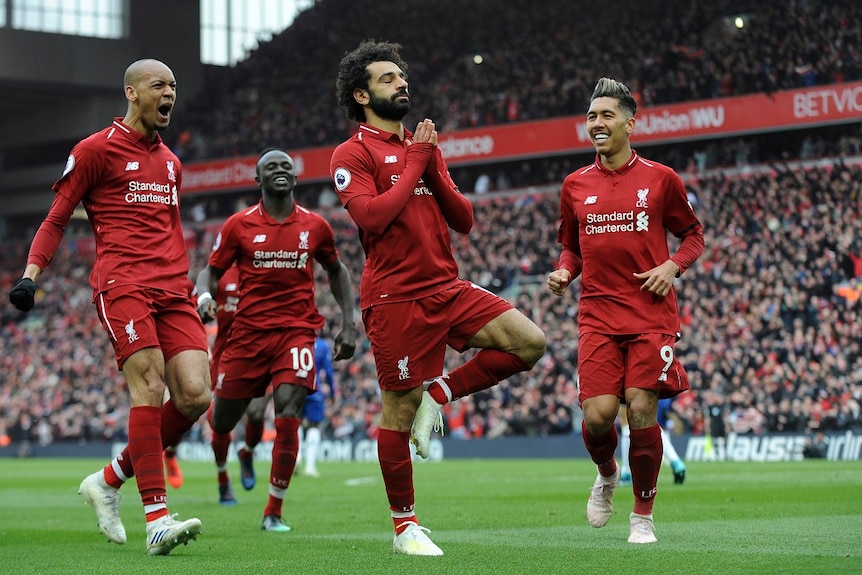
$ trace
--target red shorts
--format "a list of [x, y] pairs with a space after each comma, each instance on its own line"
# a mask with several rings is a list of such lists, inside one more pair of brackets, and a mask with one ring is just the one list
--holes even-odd
[[489, 322], [513, 308], [508, 301], [470, 282], [460, 280], [456, 285], [439, 293], [415, 300], [373, 306], [363, 311], [363, 320], [375, 361], [379, 385], [382, 390], [401, 390], [415, 388], [424, 381], [443, 374], [446, 345], [460, 352], [467, 350], [469, 340]]
[[98, 294], [94, 300], [99, 318], [113, 345], [118, 368], [122, 370], [125, 361], [134, 353], [142, 349], [155, 347], [160, 348], [166, 361], [185, 350], [198, 350], [206, 352], [208, 348], [206, 333], [192, 301], [188, 295], [182, 295], [135, 285], [118, 286]]
[[578, 364], [579, 401], [602, 395], [615, 395], [624, 400], [625, 388], [633, 388], [657, 391], [661, 398], [674, 396], [690, 388], [687, 374], [673, 353], [676, 336], [657, 333], [649, 333], [637, 335], [608, 335], [592, 332], [579, 335]]
[[217, 335], [211, 350], [210, 359], [210, 366], [211, 386], [213, 390], [215, 387], [218, 375], [218, 367], [227, 344], [228, 338], [227, 334], [220, 337]]
[[226, 347], [221, 356], [213, 389], [215, 396], [228, 400], [249, 399], [266, 395], [268, 384], [272, 383], [273, 389], [283, 384], [299, 385], [307, 388], [312, 392], [316, 389], [314, 353], [315, 330], [307, 329], [258, 330], [233, 323]]

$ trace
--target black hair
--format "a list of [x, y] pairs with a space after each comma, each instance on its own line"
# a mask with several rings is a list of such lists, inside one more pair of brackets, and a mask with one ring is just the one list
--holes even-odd
[[255, 164], [255, 172], [258, 176], [260, 173], [260, 162], [263, 157], [267, 154], [271, 152], [276, 151], [281, 152], [288, 156], [291, 160], [293, 162], [292, 156], [288, 152], [283, 149], [276, 147], [268, 147], [263, 150], [260, 153]]
[[344, 107], [348, 118], [362, 122], [366, 119], [364, 109], [353, 97], [354, 89], [367, 89], [370, 76], [366, 66], [374, 62], [394, 62], [402, 71], [407, 72], [407, 65], [399, 53], [401, 45], [394, 43], [369, 39], [364, 41], [355, 49], [345, 54], [340, 63], [336, 84], [336, 93], [338, 104]]
[[624, 84], [611, 78], [604, 77], [599, 79], [590, 100], [590, 104], [596, 99], [602, 97], [607, 97], [615, 99], [619, 102], [621, 108], [631, 116], [629, 117], [634, 117], [637, 110], [637, 104], [628, 87]]

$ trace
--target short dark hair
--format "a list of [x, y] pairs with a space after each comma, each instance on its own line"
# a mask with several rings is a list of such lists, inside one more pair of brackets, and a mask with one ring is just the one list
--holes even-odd
[[266, 148], [261, 151], [258, 157], [258, 161], [260, 161], [261, 160], [263, 156], [272, 151], [278, 151], [283, 152], [286, 154], [288, 153], [283, 149], [276, 147], [271, 146]]
[[345, 54], [340, 63], [336, 84], [336, 93], [338, 104], [344, 108], [348, 118], [362, 122], [366, 119], [364, 109], [352, 96], [355, 89], [367, 89], [370, 76], [366, 66], [374, 62], [394, 62], [402, 71], [407, 72], [407, 64], [399, 54], [400, 44], [368, 39], [361, 43], [357, 48]]
[[624, 84], [611, 78], [604, 77], [599, 79], [590, 100], [590, 104], [596, 99], [602, 97], [609, 97], [617, 100], [624, 111], [630, 114], [630, 117], [634, 117], [637, 111], [637, 104], [628, 87]]
[[255, 172], [259, 177], [260, 171], [260, 163], [263, 157], [267, 154], [271, 152], [276, 151], [283, 153], [288, 156], [292, 162], [293, 160], [289, 153], [285, 150], [281, 148], [275, 147], [268, 147], [261, 151], [257, 159], [255, 166]]

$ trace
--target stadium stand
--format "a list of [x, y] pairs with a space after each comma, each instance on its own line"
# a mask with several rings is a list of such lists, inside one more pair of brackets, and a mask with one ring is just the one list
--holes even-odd
[[[678, 285], [685, 327], [679, 353], [690, 374], [694, 391], [675, 403], [680, 430], [702, 434], [706, 402], [726, 403], [730, 426], [742, 433], [861, 429], [862, 335], [862, 246], [859, 242], [862, 169], [858, 157], [854, 164], [820, 162], [792, 167], [768, 166], [735, 174], [720, 169], [687, 181], [700, 213], [706, 214], [707, 251], [701, 264], [692, 268]], [[542, 287], [541, 278], [556, 259], [556, 193], [548, 192], [501, 194], [476, 201], [478, 248], [458, 251], [465, 276], [512, 299], [549, 334], [549, 353], [531, 373], [516, 376], [477, 397], [459, 402], [447, 413], [454, 436], [463, 437], [572, 433], [578, 417], [574, 379], [576, 357], [575, 298], [554, 298]], [[6, 311], [2, 317], [4, 386], [3, 424], [12, 438], [27, 435], [34, 441], [122, 438], [126, 409], [121, 378], [114, 372], [112, 354], [90, 312], [89, 289], [84, 282], [89, 265], [70, 249], [59, 256], [39, 307], [22, 322]], [[353, 362], [338, 364], [342, 403], [330, 406], [329, 436], [373, 434], [378, 405], [373, 363], [365, 343]], [[345, 261], [353, 264], [352, 275], [358, 279], [362, 262], [351, 223], [339, 209], [326, 214], [334, 224]], [[195, 261], [203, 262], [217, 221], [205, 224]], [[320, 303], [329, 315], [337, 312], [331, 301]]]
[[[409, 63], [415, 103], [408, 126], [425, 117], [433, 118], [441, 132], [485, 125], [580, 114], [599, 74], [616, 77], [634, 88], [642, 105], [668, 104], [862, 79], [862, 5], [851, 0], [814, 2], [767, 0], [751, 4], [721, 0], [694, 3], [677, 0], [656, 4], [609, 0], [602, 8], [615, 16], [610, 23], [582, 16], [590, 11], [585, 2], [562, 0], [531, 1], [443, 0], [432, 3], [410, 2], [369, 6], [364, 2], [322, 2], [300, 14], [291, 27], [256, 49], [250, 58], [210, 79], [209, 97], [177, 114], [174, 136], [184, 160], [225, 157], [255, 153], [271, 144], [291, 149], [339, 143], [354, 129], [335, 103], [333, 71], [345, 49], [368, 37], [400, 42]], [[751, 28], [744, 33], [732, 25], [733, 16], [741, 16]], [[624, 43], [617, 40], [622, 30], [628, 37]], [[483, 64], [473, 63], [476, 54], [483, 56]], [[421, 29], [421, 40], [413, 36]]]
[[[646, 106], [862, 79], [862, 5], [856, 2], [760, 2], [741, 9], [734, 2], [666, 2], [658, 13], [640, 3], [614, 1], [614, 30], [603, 27], [606, 21], [581, 18], [575, 1], [549, 0], [537, 11], [534, 2], [475, 0], [467, 12], [461, 2], [375, 4], [374, 12], [362, 8], [364, 2], [323, 2], [302, 13], [293, 25], [232, 69], [211, 72], [207, 91], [213, 98], [184, 108], [167, 135], [186, 161], [254, 153], [270, 144], [293, 148], [337, 143], [353, 128], [336, 108], [332, 77], [342, 50], [368, 35], [402, 42], [416, 80], [414, 117], [430, 116], [445, 130], [581, 113], [598, 74], [612, 75], [631, 83]], [[639, 150], [647, 157], [667, 163], [682, 173], [705, 227], [707, 252], [678, 284], [685, 328], [679, 352], [691, 376], [693, 391], [674, 403], [678, 431], [704, 434], [706, 406], [722, 404], [729, 428], [741, 433], [862, 430], [862, 138], [859, 123], [796, 132], [657, 146]], [[575, 386], [577, 300], [570, 294], [559, 300], [544, 290], [543, 279], [556, 260], [557, 191], [565, 173], [592, 160], [584, 155], [533, 159], [454, 169], [455, 179], [469, 192], [483, 173], [491, 179], [487, 194], [475, 196], [476, 222], [471, 244], [454, 239], [464, 277], [510, 298], [548, 333], [548, 353], [532, 372], [513, 377], [488, 391], [446, 407], [450, 435], [461, 438], [570, 434], [580, 429]], [[34, 442], [124, 440], [128, 403], [111, 351], [92, 312], [87, 277], [93, 245], [86, 226], [77, 221], [41, 285], [38, 307], [25, 316], [4, 305], [0, 310], [0, 436]], [[337, 364], [341, 401], [329, 404], [328, 437], [374, 437], [379, 409], [373, 361], [363, 339], [352, 362]], [[184, 199], [193, 274], [202, 267], [223, 217], [256, 198], [255, 193]], [[323, 186], [310, 186], [299, 196], [330, 219], [354, 280], [360, 278], [362, 257], [353, 226], [341, 209], [318, 205]], [[3, 244], [0, 286], [7, 292], [22, 268], [30, 236]], [[759, 23], [756, 34], [738, 34], [725, 26], [728, 15], [743, 14]], [[421, 39], [387, 37], [395, 20], [407, 31], [422, 29], [430, 35]], [[614, 42], [619, 29], [639, 31], [626, 42]], [[329, 301], [320, 302], [328, 318], [338, 309]], [[208, 427], [200, 423], [192, 435], [207, 436]], [[603, 69], [604, 61], [618, 62], [618, 69]], [[483, 54], [483, 65], [473, 64], [472, 55]]]

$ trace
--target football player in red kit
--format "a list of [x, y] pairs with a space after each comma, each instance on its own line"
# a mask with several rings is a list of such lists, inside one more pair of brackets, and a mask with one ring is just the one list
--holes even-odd
[[[128, 108], [125, 117], [115, 118], [111, 125], [79, 142], [72, 150], [62, 176], [54, 185], [56, 198], [33, 240], [23, 277], [10, 292], [10, 300], [20, 310], [32, 309], [36, 282], [57, 250], [66, 226], [79, 202], [83, 204], [92, 227], [98, 254], [90, 277], [96, 311], [114, 347], [116, 360], [129, 389], [131, 399], [127, 448], [107, 466], [84, 479], [78, 491], [96, 512], [100, 531], [115, 543], [126, 543], [126, 533], [117, 508], [118, 488], [135, 475], [146, 518], [147, 554], [162, 555], [198, 536], [202, 528], [199, 519], [175, 520], [168, 512], [162, 457], [162, 448], [175, 444], [209, 406], [210, 394], [206, 334], [190, 296], [189, 263], [180, 218], [178, 191], [182, 182], [182, 165], [158, 134], [169, 125], [177, 94], [177, 84], [171, 69], [160, 61], [149, 59], [133, 62], [124, 73], [124, 88]], [[163, 404], [166, 385], [171, 398]]]
[[[367, 41], [341, 59], [336, 86], [338, 100], [350, 118], [360, 122], [357, 133], [333, 152], [330, 169], [340, 200], [359, 229], [359, 237], [366, 256], [360, 289], [360, 302], [367, 335], [374, 355], [383, 408], [378, 438], [378, 456], [395, 530], [393, 551], [413, 555], [443, 555], [418, 522], [414, 509], [413, 472], [409, 441], [413, 442], [420, 457], [428, 458], [431, 430], [441, 423], [442, 404], [488, 388], [511, 375], [528, 370], [545, 354], [545, 333], [504, 299], [461, 278], [450, 244], [450, 229], [466, 235], [474, 223], [472, 206], [454, 183], [438, 146], [434, 123], [426, 118], [412, 133], [401, 124], [410, 107], [406, 67], [394, 43]], [[479, 352], [461, 367], [443, 375], [446, 345], [460, 352], [477, 347]]]
[[[690, 388], [685, 371], [674, 355], [674, 345], [681, 333], [674, 282], [704, 252], [703, 230], [688, 200], [683, 182], [672, 169], [641, 157], [631, 146], [630, 137], [635, 128], [636, 103], [626, 85], [603, 77], [594, 90], [587, 115], [587, 129], [597, 153], [595, 162], [570, 174], [564, 181], [561, 196], [561, 221], [557, 240], [563, 245], [558, 269], [549, 274], [547, 282], [552, 293], [561, 296], [576, 276], [581, 275], [579, 308], [578, 365], [579, 400], [584, 414], [582, 429], [584, 443], [599, 471], [586, 506], [589, 524], [603, 528], [613, 513], [613, 492], [619, 484], [620, 472], [614, 454], [619, 441], [614, 423], [621, 401], [625, 403], [630, 429], [630, 463], [635, 500], [628, 541], [632, 543], [656, 543], [652, 511], [662, 454], [661, 430], [657, 422], [658, 398], [673, 396]], [[678, 251], [670, 256], [666, 233], [681, 239]]]

